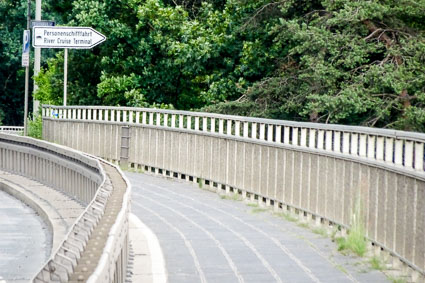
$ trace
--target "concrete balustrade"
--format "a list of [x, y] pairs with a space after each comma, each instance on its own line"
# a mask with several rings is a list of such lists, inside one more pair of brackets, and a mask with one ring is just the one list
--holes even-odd
[[24, 131], [24, 127], [16, 126], [0, 126], [0, 133], [9, 134], [22, 135]]
[[24, 176], [58, 190], [84, 205], [85, 209], [72, 226], [63, 241], [50, 257], [39, 273], [34, 276], [33, 282], [63, 282], [80, 280], [94, 282], [124, 282], [126, 278], [126, 273], [128, 253], [128, 222], [130, 186], [118, 168], [106, 162], [74, 150], [34, 139], [4, 134], [0, 134], [0, 169], [18, 175]]
[[[94, 107], [73, 107], [43, 106], [43, 136], [47, 140], [66, 145], [118, 162], [123, 160], [132, 167], [190, 180], [214, 187], [220, 191], [237, 193], [278, 209], [290, 210], [317, 221], [331, 224], [342, 229], [350, 229], [357, 202], [361, 208], [358, 216], [363, 220], [367, 237], [379, 251], [388, 252], [415, 270], [416, 279], [425, 272], [425, 209], [424, 134], [367, 128], [280, 121], [190, 112], [134, 108]], [[54, 115], [68, 109], [80, 109], [84, 112], [96, 110], [105, 113], [116, 113], [120, 116], [135, 113], [136, 119], [126, 119], [134, 123], [115, 120], [71, 119]]]

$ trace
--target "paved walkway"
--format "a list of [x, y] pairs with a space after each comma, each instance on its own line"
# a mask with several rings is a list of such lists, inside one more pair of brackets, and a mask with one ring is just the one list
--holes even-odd
[[169, 282], [340, 282], [389, 282], [381, 272], [372, 269], [358, 258], [342, 255], [336, 251], [336, 246], [332, 241], [284, 219], [273, 215], [261, 208], [249, 206], [242, 202], [222, 198], [218, 195], [198, 188], [197, 185], [143, 174], [126, 173], [133, 186], [132, 200], [132, 212], [155, 233], [159, 240], [164, 256]]
[[0, 282], [28, 282], [46, 260], [50, 252], [51, 246], [51, 236], [47, 226], [34, 210], [5, 192], [0, 190]]

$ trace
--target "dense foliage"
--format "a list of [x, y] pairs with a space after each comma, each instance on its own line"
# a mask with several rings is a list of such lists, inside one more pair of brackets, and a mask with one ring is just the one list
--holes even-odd
[[[425, 131], [425, 0], [282, 0], [277, 2], [268, 0], [95, 0], [52, 1], [44, 0], [47, 13], [62, 24], [94, 27], [108, 37], [107, 41], [91, 50], [71, 50], [69, 61], [69, 104], [94, 104], [195, 109], [234, 114], [307, 121], [375, 126]], [[49, 54], [43, 73], [36, 79], [40, 87], [37, 97], [46, 103], [62, 103], [63, 51]], [[0, 86], [4, 85], [3, 75], [14, 69], [15, 83], [8, 86], [8, 100], [18, 97], [23, 88], [17, 84], [22, 78], [21, 69], [18, 65], [20, 45], [6, 49], [7, 38], [21, 37], [21, 26], [2, 22], [0, 53], [5, 54], [0, 59], [8, 62], [8, 66], [1, 64]], [[24, 5], [7, 0], [1, 2], [0, 11], [17, 22], [17, 15], [23, 16]], [[0, 99], [0, 113], [6, 109]], [[7, 29], [7, 36], [3, 37], [3, 29]]]

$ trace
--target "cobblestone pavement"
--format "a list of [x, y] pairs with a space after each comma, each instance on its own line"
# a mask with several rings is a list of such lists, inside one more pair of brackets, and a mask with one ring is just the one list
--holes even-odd
[[41, 266], [47, 258], [51, 248], [51, 236], [47, 226], [36, 212], [19, 200], [0, 190], [0, 282], [28, 282]]
[[336, 246], [330, 239], [317, 234], [306, 228], [274, 215], [268, 210], [239, 201], [221, 197], [217, 194], [201, 189], [195, 184], [143, 174], [126, 173], [133, 186], [132, 197], [132, 212], [154, 232], [158, 238], [164, 255], [169, 282], [333, 282], [389, 282], [382, 272], [371, 269], [369, 265], [359, 258], [352, 256], [345, 256], [339, 253]]

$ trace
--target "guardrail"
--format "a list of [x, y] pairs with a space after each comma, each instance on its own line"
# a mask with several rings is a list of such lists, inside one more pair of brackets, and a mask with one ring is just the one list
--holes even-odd
[[[90, 282], [124, 282], [126, 277], [126, 270], [128, 250], [128, 220], [130, 185], [117, 167], [103, 161], [68, 148], [29, 138], [0, 134], [0, 169], [30, 178], [61, 191], [86, 206], [85, 210], [78, 218], [70, 229], [66, 237], [56, 251], [54, 251], [46, 263], [34, 277], [32, 282], [66, 282], [70, 280], [90, 280]], [[93, 240], [96, 244], [96, 253], [90, 249]], [[98, 270], [107, 270], [100, 278]], [[83, 259], [90, 257], [89, 261]]]
[[[233, 192], [279, 209], [294, 211], [303, 217], [349, 230], [355, 213], [357, 219], [363, 219], [366, 236], [378, 252], [385, 251], [395, 257], [394, 263], [402, 262], [411, 268], [414, 281], [423, 280], [425, 273], [425, 211], [424, 134], [358, 127], [289, 122], [201, 113], [151, 109], [104, 107], [67, 107], [43, 106], [43, 135], [45, 139], [62, 144], [137, 168], [208, 185], [220, 191]], [[356, 202], [362, 208], [356, 212]]]
[[120, 107], [73, 106], [69, 107], [43, 105], [43, 117], [89, 121], [118, 122], [145, 125], [152, 125], [170, 128], [185, 129], [201, 132], [212, 133], [234, 137], [241, 137], [274, 143], [291, 145], [306, 148], [323, 150], [385, 163], [414, 170], [420, 172], [424, 172], [425, 158], [424, 154], [425, 134], [384, 129], [337, 125], [329, 124], [307, 123], [244, 117], [196, 112], [164, 110], [156, 109]]
[[22, 135], [24, 131], [24, 127], [16, 126], [0, 126], [0, 133], [10, 134], [21, 135]]

